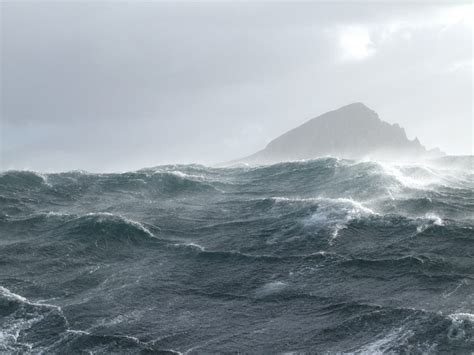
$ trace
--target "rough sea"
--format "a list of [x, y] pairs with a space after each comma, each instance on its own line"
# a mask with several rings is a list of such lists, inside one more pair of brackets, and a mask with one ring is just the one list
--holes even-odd
[[474, 157], [447, 157], [419, 164], [396, 164], [326, 158], [256, 167], [213, 168], [197, 165], [169, 165], [123, 173], [95, 174], [80, 171], [46, 174], [28, 171], [7, 171], [0, 174], [0, 353], [78, 354], [83, 353], [286, 353], [290, 352], [325, 353], [472, 353], [474, 349]]

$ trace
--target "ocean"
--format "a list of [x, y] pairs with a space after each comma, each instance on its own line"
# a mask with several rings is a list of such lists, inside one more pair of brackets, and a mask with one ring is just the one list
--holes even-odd
[[214, 168], [198, 165], [168, 165], [122, 173], [93, 174], [81, 171], [44, 174], [30, 171], [7, 171], [0, 174], [0, 353], [95, 353], [284, 353], [292, 352], [421, 353], [473, 353], [474, 345], [474, 157], [446, 157], [418, 164], [401, 164], [328, 158], [255, 167]]

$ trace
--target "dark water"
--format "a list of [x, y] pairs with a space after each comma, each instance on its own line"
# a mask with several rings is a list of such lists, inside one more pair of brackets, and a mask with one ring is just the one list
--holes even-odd
[[32, 172], [4, 172], [0, 177], [0, 352], [68, 353], [249, 352], [322, 352], [469, 353], [474, 351], [474, 190], [472, 157], [450, 157], [422, 165], [398, 165], [326, 159], [253, 168], [216, 169], [193, 165], [165, 166], [120, 174], [92, 174], [77, 172], [42, 175]]

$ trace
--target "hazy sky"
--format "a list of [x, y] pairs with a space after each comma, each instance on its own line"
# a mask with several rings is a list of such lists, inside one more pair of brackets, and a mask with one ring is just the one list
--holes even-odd
[[126, 170], [167, 163], [199, 162], [212, 163], [241, 157], [263, 148], [271, 139], [317, 115], [355, 101], [364, 102], [388, 122], [398, 122], [405, 128], [410, 139], [416, 136], [429, 148], [437, 146], [449, 154], [472, 154], [473, 146], [473, 40], [474, 6], [469, 2], [432, 3], [374, 2], [180, 2], [136, 1], [122, 2], [80, 1], [1, 1], [1, 116], [0, 169], [31, 169], [45, 171], [80, 169], [95, 171]]

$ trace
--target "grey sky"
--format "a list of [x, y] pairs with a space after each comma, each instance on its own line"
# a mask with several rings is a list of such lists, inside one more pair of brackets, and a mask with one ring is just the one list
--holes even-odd
[[428, 148], [437, 146], [449, 154], [473, 154], [472, 82], [474, 6], [469, 3], [451, 3], [299, 2], [162, 2], [62, 1], [47, 2], [3, 1], [1, 5], [1, 134], [0, 169], [31, 169], [43, 171], [82, 169], [95, 171], [126, 170], [167, 163], [197, 162], [212, 163], [242, 157], [264, 147], [269, 140], [317, 115], [355, 101], [362, 101], [379, 113], [382, 119], [404, 125], [410, 138], [417, 136]]

